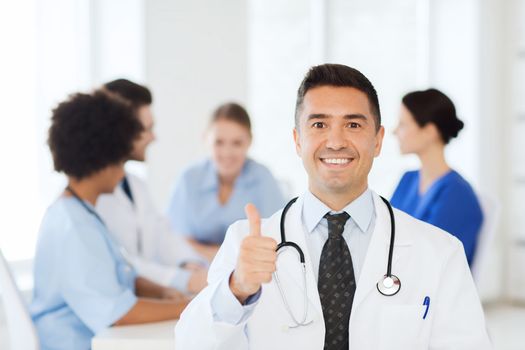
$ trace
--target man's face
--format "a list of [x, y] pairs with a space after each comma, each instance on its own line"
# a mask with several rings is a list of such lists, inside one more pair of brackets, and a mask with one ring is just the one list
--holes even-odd
[[153, 131], [154, 123], [153, 117], [151, 109], [149, 105], [140, 106], [137, 112], [139, 120], [142, 124], [144, 129], [136, 140], [134, 141], [133, 148], [130, 158], [130, 160], [145, 161], [146, 155], [146, 151], [147, 147], [151, 142], [155, 140], [155, 135]]
[[374, 117], [371, 112], [367, 96], [362, 92], [354, 88], [344, 87], [321, 86], [310, 90], [306, 93], [300, 112], [298, 129], [294, 129], [294, 137], [297, 154], [301, 157], [309, 178], [309, 187], [311, 192], [318, 197], [329, 194], [337, 194], [360, 195], [368, 186], [367, 180], [374, 158], [379, 155], [384, 134], [383, 126], [377, 131]]

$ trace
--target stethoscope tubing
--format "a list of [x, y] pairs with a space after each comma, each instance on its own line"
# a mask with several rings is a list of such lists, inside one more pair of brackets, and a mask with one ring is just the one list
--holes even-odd
[[381, 196], [381, 198], [386, 205], [389, 211], [390, 216], [391, 228], [391, 234], [389, 248], [388, 260], [387, 267], [387, 272], [386, 276], [391, 277], [392, 275], [391, 270], [392, 272], [392, 267], [393, 251], [395, 239], [395, 219], [392, 207], [388, 200]]
[[[395, 218], [392, 206], [391, 205], [388, 200], [381, 196], [380, 197], [387, 207], [389, 212], [391, 230], [388, 255], [387, 267], [387, 271], [383, 278], [383, 282], [386, 278], [390, 279], [394, 278], [397, 282], [399, 286], [392, 294], [387, 294], [378, 287], [378, 291], [385, 296], [391, 296], [397, 294], [400, 288], [400, 281], [397, 276], [392, 275], [392, 268], [393, 252], [395, 241]], [[284, 247], [293, 247], [299, 254], [300, 261], [304, 266], [305, 262], [304, 254], [302, 250], [296, 243], [286, 240], [285, 221], [287, 213], [292, 205], [297, 201], [298, 197], [295, 197], [286, 204], [281, 214], [280, 223], [280, 230], [281, 242], [277, 246], [276, 250], [278, 253], [280, 249]]]

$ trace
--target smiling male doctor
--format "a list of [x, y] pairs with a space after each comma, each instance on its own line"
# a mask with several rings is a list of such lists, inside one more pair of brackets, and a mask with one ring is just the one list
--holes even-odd
[[[298, 91], [294, 135], [297, 153], [301, 157], [309, 179], [308, 189], [291, 207], [285, 219], [286, 240], [296, 243], [304, 253], [306, 265], [306, 284], [296, 249], [281, 249], [278, 258], [275, 250], [280, 239], [280, 212], [261, 222], [254, 206], [247, 206], [247, 219], [233, 224], [209, 271], [208, 286], [188, 305], [176, 327], [176, 349], [389, 349], [487, 349], [491, 347], [486, 331], [482, 308], [470, 274], [462, 246], [457, 239], [441, 230], [395, 210], [396, 237], [394, 246], [392, 273], [401, 279], [401, 289], [393, 296], [381, 295], [375, 285], [386, 274], [390, 236], [390, 216], [387, 208], [378, 195], [368, 189], [368, 177], [374, 158], [379, 155], [384, 134], [376, 91], [366, 77], [357, 70], [343, 65], [327, 64], [310, 68]], [[272, 274], [277, 269], [280, 287]], [[295, 319], [304, 324], [294, 328]], [[306, 323], [301, 321], [306, 311]]]

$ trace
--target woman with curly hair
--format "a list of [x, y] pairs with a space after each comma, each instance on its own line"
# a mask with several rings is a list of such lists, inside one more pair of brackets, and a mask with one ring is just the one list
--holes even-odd
[[91, 94], [75, 94], [56, 108], [53, 113], [48, 142], [52, 154], [55, 170], [66, 174], [68, 182], [66, 189], [48, 209], [41, 225], [34, 263], [34, 295], [30, 310], [39, 335], [42, 349], [90, 349], [92, 336], [101, 330], [109, 326], [142, 323], [178, 318], [188, 300], [173, 289], [162, 287], [137, 275], [134, 269], [128, 264], [110, 235], [103, 221], [93, 209], [100, 194], [112, 192], [124, 175], [124, 163], [130, 153], [133, 143], [143, 129], [131, 106], [122, 100], [105, 92], [98, 91]]

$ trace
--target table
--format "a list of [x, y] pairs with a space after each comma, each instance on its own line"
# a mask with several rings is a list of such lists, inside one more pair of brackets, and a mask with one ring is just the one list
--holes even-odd
[[175, 345], [174, 342], [174, 327], [177, 321], [174, 320], [161, 322], [136, 325], [110, 327], [94, 337], [92, 341], [92, 350], [142, 350], [146, 349], [151, 350], [173, 350]]

